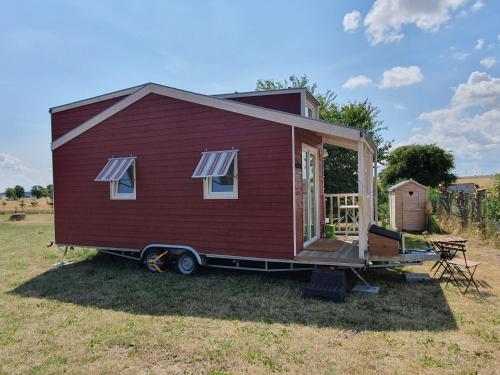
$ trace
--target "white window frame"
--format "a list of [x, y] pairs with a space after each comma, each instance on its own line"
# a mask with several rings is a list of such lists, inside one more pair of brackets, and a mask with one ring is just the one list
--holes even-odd
[[236, 154], [233, 160], [234, 162], [233, 190], [232, 192], [212, 192], [212, 177], [207, 177], [203, 179], [203, 187], [204, 199], [238, 199], [238, 163], [237, 156]]
[[134, 173], [134, 189], [133, 193], [117, 193], [118, 187], [119, 180], [111, 181], [110, 184], [110, 199], [113, 200], [136, 200], [137, 182], [136, 170], [136, 166], [135, 159], [132, 164]]
[[[305, 107], [305, 117], [311, 118], [315, 118], [315, 114], [314, 110], [310, 105], [306, 104]], [[308, 110], [310, 111], [311, 115], [312, 116], [308, 116]]]

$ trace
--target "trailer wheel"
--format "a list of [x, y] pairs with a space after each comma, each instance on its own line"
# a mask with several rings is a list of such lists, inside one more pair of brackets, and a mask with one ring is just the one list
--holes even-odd
[[148, 250], [143, 256], [142, 262], [149, 271], [154, 272], [162, 272], [166, 271], [168, 263], [168, 255], [169, 251], [164, 249], [157, 248], [153, 248]]
[[194, 275], [197, 271], [199, 266], [198, 262], [194, 255], [190, 251], [185, 251], [178, 256], [176, 261], [178, 270], [181, 274], [186, 276], [190, 276]]

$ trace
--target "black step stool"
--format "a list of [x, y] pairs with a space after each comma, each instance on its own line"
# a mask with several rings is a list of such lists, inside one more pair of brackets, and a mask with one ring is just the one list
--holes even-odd
[[347, 285], [345, 272], [341, 271], [332, 271], [319, 269], [313, 271], [309, 285], [303, 290], [303, 298], [318, 298], [330, 300], [337, 303], [344, 303], [347, 290]]

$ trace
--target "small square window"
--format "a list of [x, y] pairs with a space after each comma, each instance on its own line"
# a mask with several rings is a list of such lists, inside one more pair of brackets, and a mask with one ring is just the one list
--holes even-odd
[[113, 181], [110, 182], [111, 195], [111, 199], [115, 199], [117, 200], [124, 199], [129, 199], [133, 200], [136, 199], [136, 181], [135, 160], [128, 168], [127, 170], [119, 180]]
[[206, 177], [204, 180], [204, 199], [238, 199], [237, 156], [232, 161], [225, 176], [211, 177]]

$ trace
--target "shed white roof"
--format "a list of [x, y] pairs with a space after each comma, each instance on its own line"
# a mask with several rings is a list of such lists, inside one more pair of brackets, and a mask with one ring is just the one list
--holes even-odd
[[412, 179], [410, 179], [398, 183], [389, 188], [389, 192], [390, 191], [396, 190], [410, 183], [416, 184], [417, 185], [425, 189], [427, 189], [428, 188], [424, 185], [423, 185]]

